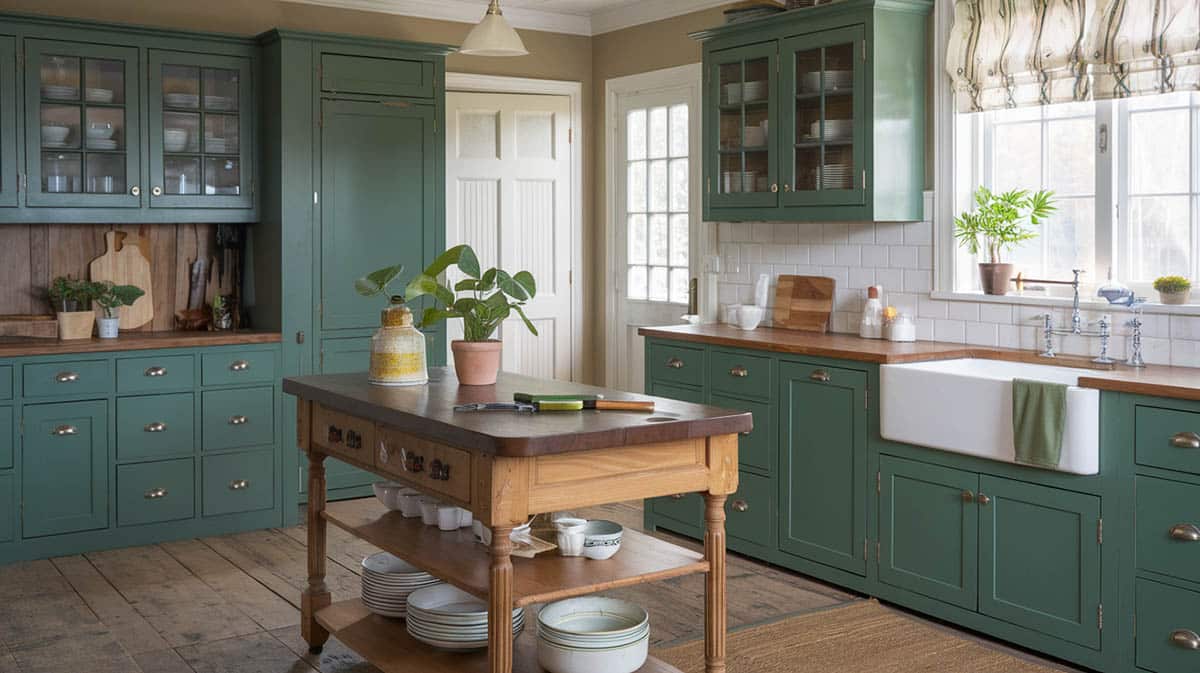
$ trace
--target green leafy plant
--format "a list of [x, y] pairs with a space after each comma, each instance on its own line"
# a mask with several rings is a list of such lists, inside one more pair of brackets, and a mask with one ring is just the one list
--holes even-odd
[[59, 312], [84, 311], [91, 310], [91, 303], [95, 295], [95, 284], [68, 276], [61, 276], [54, 278], [48, 289], [48, 297], [54, 309]]
[[1032, 193], [1027, 190], [1013, 190], [1000, 194], [994, 193], [981, 185], [974, 195], [976, 207], [975, 212], [964, 212], [955, 219], [955, 236], [961, 246], [966, 247], [972, 255], [978, 256], [985, 250], [991, 263], [1000, 264], [1001, 252], [1012, 249], [1020, 243], [1035, 238], [1038, 234], [1032, 227], [1040, 226], [1041, 222], [1056, 211], [1053, 192], [1044, 190]]
[[118, 309], [122, 306], [130, 306], [146, 293], [136, 286], [128, 285], [116, 285], [108, 281], [91, 283], [94, 302], [99, 305], [105, 318], [118, 318]]
[[[496, 268], [481, 271], [477, 256], [469, 245], [460, 245], [446, 251], [421, 273], [408, 283], [405, 295], [408, 302], [423, 296], [431, 296], [437, 305], [424, 309], [420, 323], [422, 327], [453, 318], [462, 318], [465, 341], [477, 342], [489, 340], [501, 323], [515, 311], [532, 334], [539, 334], [522, 307], [537, 294], [535, 279], [527, 270], [512, 274]], [[452, 264], [466, 277], [457, 282], [452, 289], [442, 284], [438, 279]]]
[[355, 281], [355, 288], [359, 295], [366, 297], [376, 296], [382, 294], [389, 297], [388, 288], [404, 271], [403, 265], [394, 265], [377, 270]]
[[1186, 278], [1179, 276], [1163, 276], [1155, 280], [1153, 284], [1154, 289], [1159, 292], [1165, 294], [1177, 294], [1185, 292], [1191, 289], [1191, 282]]

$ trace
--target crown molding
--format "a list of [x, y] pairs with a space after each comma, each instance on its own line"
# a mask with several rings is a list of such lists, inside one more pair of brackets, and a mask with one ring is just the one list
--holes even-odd
[[634, 3], [591, 14], [591, 34], [596, 35], [697, 12], [731, 3], [734, 0], [643, 0]]

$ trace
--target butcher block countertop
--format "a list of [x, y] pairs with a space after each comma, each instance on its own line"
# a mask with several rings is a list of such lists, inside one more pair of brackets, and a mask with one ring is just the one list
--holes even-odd
[[159, 349], [254, 344], [278, 343], [282, 340], [278, 332], [244, 331], [162, 331], [158, 332], [125, 332], [115, 339], [60, 340], [53, 338], [23, 337], [0, 337], [0, 357], [13, 357]]
[[748, 332], [725, 324], [707, 324], [640, 328], [638, 333], [644, 336], [715, 345], [881, 364], [897, 364], [947, 359], [974, 358], [1027, 361], [1033, 363], [1092, 369], [1096, 375], [1079, 377], [1079, 386], [1109, 391], [1200, 401], [1200, 368], [1157, 366], [1135, 369], [1119, 364], [1108, 368], [1092, 364], [1090, 358], [1062, 357], [1052, 360], [1041, 358], [1031, 351], [975, 346], [928, 341], [897, 343], [863, 338], [847, 334], [821, 334], [763, 327]]

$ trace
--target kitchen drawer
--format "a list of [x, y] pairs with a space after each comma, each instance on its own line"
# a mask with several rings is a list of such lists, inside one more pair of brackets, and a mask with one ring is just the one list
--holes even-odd
[[269, 387], [248, 389], [209, 391], [202, 392], [202, 449], [208, 451], [271, 444], [274, 440], [274, 389]]
[[647, 363], [647, 380], [697, 386], [704, 385], [704, 349], [661, 343], [654, 343], [649, 347]]
[[469, 453], [463, 450], [439, 444], [388, 428], [379, 428], [379, 446], [375, 453], [375, 465], [382, 471], [413, 484], [422, 490], [435, 492], [468, 504], [471, 500], [471, 458]]
[[202, 457], [202, 510], [204, 516], [211, 516], [268, 509], [274, 504], [274, 453], [270, 451], [256, 451]]
[[175, 355], [128, 358], [118, 359], [116, 363], [117, 381], [117, 392], [121, 394], [158, 392], [190, 389], [194, 387], [194, 357], [190, 355]]
[[775, 445], [774, 436], [776, 425], [772, 419], [771, 406], [767, 403], [726, 397], [713, 393], [710, 398], [710, 404], [717, 407], [750, 412], [753, 417], [753, 430], [748, 434], [739, 437], [738, 452], [740, 466], [755, 469], [767, 473], [775, 472]]
[[190, 458], [117, 466], [117, 521], [119, 526], [130, 526], [193, 518], [195, 509], [194, 474], [194, 460]]
[[434, 66], [432, 62], [324, 53], [321, 56], [321, 91], [400, 97], [432, 98], [434, 89]]
[[190, 453], [194, 450], [194, 397], [191, 392], [161, 395], [122, 397], [117, 400], [117, 460], [130, 461], [155, 459]]
[[770, 478], [744, 472], [739, 473], [739, 489], [726, 500], [726, 523], [728, 535], [739, 540], [766, 547], [770, 546], [772, 530], [774, 526], [773, 508], [774, 481]]
[[693, 388], [662, 383], [657, 381], [650, 381], [647, 386], [647, 393], [653, 396], [662, 397], [687, 402], [699, 404], [704, 404], [704, 399], [703, 391], [698, 388]]
[[7, 542], [15, 539], [15, 518], [17, 510], [15, 499], [15, 482], [12, 472], [0, 473], [0, 542]]
[[14, 451], [14, 411], [12, 407], [0, 407], [0, 469], [5, 469], [13, 467]]
[[1200, 474], [1200, 413], [1176, 409], [1139, 405], [1135, 412], [1135, 434], [1136, 462], [1143, 465]]
[[1156, 673], [1194, 673], [1200, 669], [1200, 594], [1149, 580], [1138, 579], [1136, 589], [1136, 663], [1139, 668]]
[[[656, 517], [663, 517], [692, 528], [703, 528], [703, 499], [699, 493], [687, 493], [656, 498], [648, 502]], [[670, 524], [659, 521], [657, 525], [665, 525], [666, 528], [671, 529]], [[679, 532], [690, 532], [686, 529]]]
[[714, 394], [723, 394], [760, 399], [768, 399], [774, 389], [774, 371], [772, 358], [766, 356], [750, 355], [731, 351], [711, 350], [708, 356], [709, 386]]
[[13, 388], [13, 368], [10, 366], [0, 366], [0, 400], [12, 399], [14, 393]]
[[372, 465], [376, 430], [373, 421], [365, 420], [326, 408], [316, 403], [313, 410], [311, 443], [327, 450], [330, 455], [348, 458], [362, 465]]
[[113, 377], [110, 360], [88, 360], [86, 361], [74, 361], [26, 364], [23, 368], [23, 383], [24, 397], [83, 397], [109, 394], [113, 387]]
[[275, 352], [268, 350], [257, 350], [255, 351], [227, 351], [212, 353], [203, 353], [202, 358], [202, 382], [204, 386], [245, 384], [256, 383], [273, 383], [276, 379]]
[[1136, 547], [1138, 568], [1200, 583], [1200, 486], [1139, 475], [1136, 479]]

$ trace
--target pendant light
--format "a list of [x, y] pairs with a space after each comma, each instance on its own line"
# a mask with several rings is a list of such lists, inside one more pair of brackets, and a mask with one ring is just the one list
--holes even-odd
[[469, 32], [458, 53], [469, 55], [501, 57], [522, 56], [529, 53], [517, 33], [503, 17], [498, 0], [492, 0], [482, 21]]

